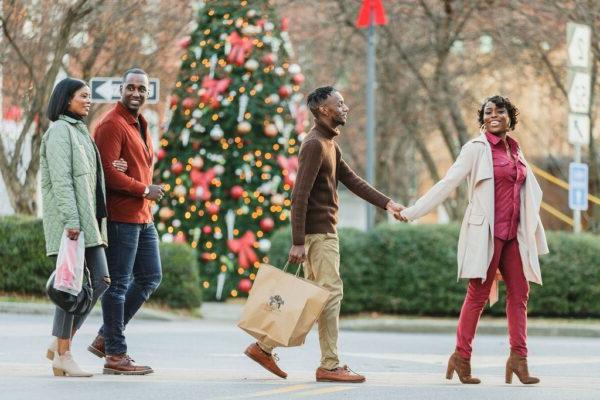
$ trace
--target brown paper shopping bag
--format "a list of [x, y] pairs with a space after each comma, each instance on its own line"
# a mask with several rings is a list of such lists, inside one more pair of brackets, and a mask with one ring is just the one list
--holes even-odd
[[282, 270], [267, 264], [261, 264], [238, 325], [242, 329], [266, 345], [273, 347], [289, 347], [303, 345], [306, 336], [322, 311], [329, 297], [329, 292], [311, 281], [298, 277], [299, 272], [295, 275], [286, 272], [287, 266]]

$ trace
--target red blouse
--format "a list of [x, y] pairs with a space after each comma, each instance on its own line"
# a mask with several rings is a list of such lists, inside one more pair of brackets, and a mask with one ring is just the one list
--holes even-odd
[[495, 237], [504, 240], [510, 240], [516, 238], [520, 212], [520, 190], [526, 178], [526, 167], [523, 161], [519, 155], [519, 147], [518, 142], [507, 135], [507, 140], [512, 154], [516, 162], [507, 153], [505, 146], [501, 138], [492, 134], [487, 131], [486, 136], [491, 147], [493, 162], [495, 198], [494, 233]]

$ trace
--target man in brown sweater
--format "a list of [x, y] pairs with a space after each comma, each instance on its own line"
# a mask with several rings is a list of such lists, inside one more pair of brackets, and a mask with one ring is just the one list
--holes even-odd
[[[341, 94], [332, 87], [328, 86], [316, 89], [307, 97], [307, 104], [315, 118], [315, 124], [302, 143], [299, 155], [299, 168], [292, 196], [292, 235], [293, 243], [289, 255], [289, 262], [294, 263], [304, 263], [304, 271], [306, 278], [314, 281], [331, 292], [330, 298], [318, 320], [319, 336], [321, 351], [321, 364], [316, 371], [316, 380], [327, 382], [365, 382], [365, 377], [352, 371], [346, 366], [340, 366], [337, 347], [339, 315], [343, 291], [343, 286], [339, 271], [339, 242], [336, 229], [338, 206], [337, 186], [339, 181], [357, 195], [370, 203], [397, 215], [404, 208], [374, 188], [356, 174], [343, 159], [339, 145], [334, 140], [340, 133], [337, 127], [346, 123], [348, 109]], [[263, 343], [258, 342], [250, 345], [244, 353], [271, 372], [285, 379], [288, 375], [278, 367], [272, 354], [273, 349]]]

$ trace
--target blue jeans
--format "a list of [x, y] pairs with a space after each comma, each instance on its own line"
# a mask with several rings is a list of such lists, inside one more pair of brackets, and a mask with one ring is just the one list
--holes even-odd
[[153, 223], [141, 224], [112, 222], [108, 222], [108, 241], [109, 245], [106, 251], [107, 262], [111, 280], [111, 285], [102, 298], [103, 322], [99, 334], [104, 337], [106, 354], [111, 355], [124, 354], [128, 352], [124, 334], [124, 329], [127, 324], [160, 284], [162, 277], [158, 235]]

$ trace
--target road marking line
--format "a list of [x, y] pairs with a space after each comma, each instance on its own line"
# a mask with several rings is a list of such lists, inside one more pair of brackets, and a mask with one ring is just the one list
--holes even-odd
[[344, 391], [358, 389], [358, 386], [332, 386], [329, 387], [318, 389], [301, 392], [293, 395], [296, 397], [302, 397], [316, 395], [326, 394]]
[[303, 390], [311, 387], [311, 385], [306, 384], [297, 385], [287, 386], [277, 389], [275, 389], [259, 392], [245, 396], [244, 398], [250, 398], [266, 396], [277, 394], [289, 393], [291, 392]]

